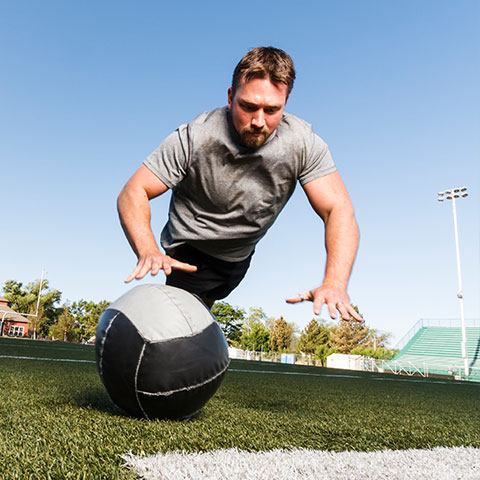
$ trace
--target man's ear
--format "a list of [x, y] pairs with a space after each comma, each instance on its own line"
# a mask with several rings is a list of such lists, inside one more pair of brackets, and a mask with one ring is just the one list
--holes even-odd
[[229, 110], [231, 110], [233, 101], [233, 91], [232, 87], [229, 87], [227, 92], [228, 100], [228, 106]]

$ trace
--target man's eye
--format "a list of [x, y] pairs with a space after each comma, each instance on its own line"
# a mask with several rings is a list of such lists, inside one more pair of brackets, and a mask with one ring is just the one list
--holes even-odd
[[267, 108], [263, 111], [265, 111], [265, 113], [269, 114], [273, 114], [277, 112], [278, 110], [278, 108]]
[[247, 111], [252, 112], [256, 111], [257, 109], [257, 107], [252, 105], [244, 105], [246, 104], [242, 105], [242, 108]]

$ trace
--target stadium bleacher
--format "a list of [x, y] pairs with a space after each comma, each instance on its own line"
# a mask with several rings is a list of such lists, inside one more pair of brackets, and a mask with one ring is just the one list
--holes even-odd
[[469, 369], [469, 376], [465, 375], [464, 360], [462, 356], [462, 329], [458, 320], [431, 320], [421, 319], [402, 340], [399, 345], [400, 351], [393, 360], [379, 364], [379, 368], [396, 373], [415, 374], [424, 376], [439, 375], [463, 380], [480, 382], [480, 320], [466, 320], [467, 353]]

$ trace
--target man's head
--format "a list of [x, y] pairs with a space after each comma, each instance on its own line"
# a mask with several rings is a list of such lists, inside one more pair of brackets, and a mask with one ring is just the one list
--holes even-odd
[[251, 148], [257, 148], [262, 145], [276, 128], [281, 119], [285, 105], [293, 85], [295, 77], [295, 72], [292, 59], [282, 50], [271, 47], [258, 47], [248, 52], [240, 61], [234, 71], [232, 85], [228, 91], [228, 105], [232, 115], [232, 120], [235, 128], [239, 134], [244, 145]]

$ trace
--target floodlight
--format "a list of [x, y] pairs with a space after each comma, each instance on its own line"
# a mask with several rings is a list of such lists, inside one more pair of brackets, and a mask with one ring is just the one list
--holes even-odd
[[464, 361], [464, 366], [465, 376], [468, 377], [470, 373], [470, 367], [468, 361], [467, 343], [465, 322], [464, 313], [463, 298], [461, 274], [460, 259], [460, 253], [458, 235], [457, 217], [456, 210], [456, 203], [455, 199], [467, 197], [469, 193], [466, 193], [467, 187], [462, 187], [460, 188], [455, 188], [441, 192], [439, 194], [438, 200], [443, 202], [443, 199], [452, 200], [454, 226], [456, 249], [458, 280], [458, 290], [457, 297], [460, 303], [460, 309], [462, 328], [462, 339], [461, 343], [462, 351], [462, 357]]

